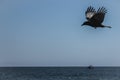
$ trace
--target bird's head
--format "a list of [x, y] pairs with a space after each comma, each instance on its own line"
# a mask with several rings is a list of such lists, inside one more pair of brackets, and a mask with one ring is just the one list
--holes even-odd
[[85, 22], [80, 26], [89, 25], [90, 25], [90, 22], [87, 21]]

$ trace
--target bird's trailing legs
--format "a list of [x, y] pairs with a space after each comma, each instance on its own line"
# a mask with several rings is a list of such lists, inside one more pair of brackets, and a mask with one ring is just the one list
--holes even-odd
[[110, 26], [105, 26], [105, 27], [109, 28], [113, 28]]

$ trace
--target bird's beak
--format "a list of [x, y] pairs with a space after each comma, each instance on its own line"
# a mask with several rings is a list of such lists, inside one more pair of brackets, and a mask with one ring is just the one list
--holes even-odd
[[83, 26], [83, 25], [84, 24], [80, 25]]

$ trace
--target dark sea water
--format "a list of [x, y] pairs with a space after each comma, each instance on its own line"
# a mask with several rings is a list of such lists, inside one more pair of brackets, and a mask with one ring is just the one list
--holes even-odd
[[0, 80], [120, 80], [120, 67], [96, 67], [93, 69], [89, 69], [86, 67], [1, 67], [0, 70]]

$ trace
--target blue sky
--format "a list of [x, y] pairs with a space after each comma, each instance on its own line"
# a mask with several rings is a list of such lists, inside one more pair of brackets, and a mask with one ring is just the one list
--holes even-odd
[[[120, 14], [119, 6], [120, 1], [118, 0], [1, 0], [0, 3], [0, 58], [0, 66], [86, 66], [91, 64], [97, 66], [120, 66], [120, 36], [119, 38], [120, 30], [119, 24], [120, 18], [119, 20]], [[102, 6], [107, 7], [105, 8], [109, 11], [108, 12], [105, 17], [103, 24], [108, 25], [112, 27], [111, 29], [107, 28], [101, 28], [95, 29], [91, 27], [87, 26], [82, 26], [81, 28], [81, 24], [86, 20], [85, 17], [85, 13], [84, 15], [86, 8], [91, 5], [97, 9]]]

